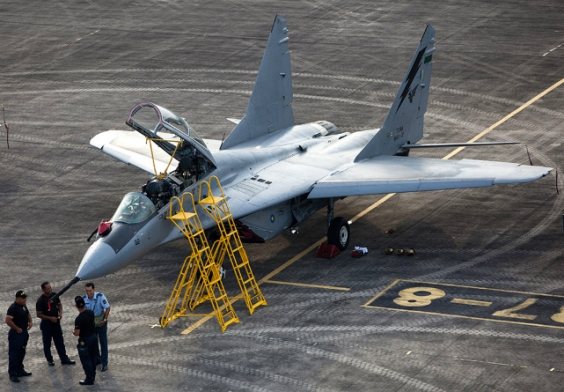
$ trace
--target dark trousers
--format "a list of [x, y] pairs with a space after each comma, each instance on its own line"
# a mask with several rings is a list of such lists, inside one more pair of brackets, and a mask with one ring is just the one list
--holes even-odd
[[95, 334], [85, 337], [80, 337], [79, 342], [77, 346], [79, 356], [82, 366], [86, 376], [85, 381], [88, 382], [94, 382], [95, 378], [96, 370], [96, 359], [99, 355], [98, 344], [98, 340]]
[[23, 373], [24, 369], [23, 361], [25, 357], [26, 353], [26, 348], [29, 337], [28, 331], [25, 328], [19, 335], [15, 330], [11, 329], [8, 334], [9, 348], [8, 352], [9, 358], [9, 367], [8, 372], [10, 376], [17, 376], [22, 373]]
[[53, 361], [53, 357], [51, 353], [51, 341], [53, 341], [60, 359], [63, 361], [68, 359], [64, 343], [63, 333], [61, 328], [60, 321], [56, 323], [50, 322], [52, 321], [42, 320], [40, 324], [40, 328], [42, 333], [42, 337], [44, 353], [45, 357], [49, 362]]
[[97, 363], [101, 363], [104, 367], [108, 365], [108, 346], [107, 331], [108, 327], [107, 322], [101, 327], [95, 327], [95, 332], [98, 338], [100, 345], [101, 356], [97, 357]]

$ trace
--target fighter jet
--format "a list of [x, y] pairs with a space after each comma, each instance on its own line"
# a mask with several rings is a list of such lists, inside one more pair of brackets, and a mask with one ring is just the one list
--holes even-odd
[[[129, 131], [110, 130], [96, 135], [90, 144], [124, 163], [135, 166], [153, 176], [140, 190], [126, 195], [109, 221], [100, 225], [95, 240], [82, 259], [74, 281], [98, 278], [117, 271], [161, 245], [184, 236], [168, 218], [170, 198], [186, 192], [196, 193], [200, 182], [214, 175], [219, 179], [243, 240], [264, 242], [288, 231], [296, 232], [303, 221], [321, 209], [327, 208], [327, 232], [328, 242], [344, 251], [351, 237], [348, 220], [334, 216], [335, 202], [348, 196], [354, 196], [478, 187], [534, 181], [548, 174], [553, 168], [490, 161], [463, 159], [458, 161], [412, 157], [407, 156], [412, 148], [446, 147], [505, 143], [474, 143], [416, 144], [422, 138], [429, 93], [435, 40], [435, 28], [427, 26], [382, 127], [353, 133], [343, 132], [330, 121], [317, 121], [300, 125], [295, 125], [292, 107], [293, 93], [288, 31], [285, 18], [276, 15], [246, 113], [223, 141], [202, 139], [185, 119], [165, 108], [149, 102], [139, 103], [131, 111], [125, 123], [133, 129]], [[203, 227], [213, 232], [214, 222], [202, 212], [201, 217]]]

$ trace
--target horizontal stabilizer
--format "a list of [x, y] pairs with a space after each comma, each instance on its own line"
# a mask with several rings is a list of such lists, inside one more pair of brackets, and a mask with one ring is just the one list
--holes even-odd
[[313, 198], [320, 198], [353, 196], [377, 194], [439, 190], [462, 188], [485, 187], [501, 184], [521, 183], [537, 180], [549, 173], [553, 168], [534, 166], [528, 166], [520, 164], [466, 159], [455, 161], [437, 159], [391, 156], [381, 156], [358, 163], [343, 171], [328, 176], [317, 182], [308, 197]]

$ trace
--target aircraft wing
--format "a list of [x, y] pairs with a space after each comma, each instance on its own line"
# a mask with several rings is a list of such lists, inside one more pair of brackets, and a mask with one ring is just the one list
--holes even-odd
[[[135, 166], [144, 171], [153, 175], [155, 174], [151, 152], [151, 148], [143, 135], [135, 131], [108, 130], [95, 136], [91, 139], [90, 144], [105, 153], [129, 165]], [[153, 142], [149, 142], [152, 143], [152, 151], [154, 155], [156, 169], [160, 173], [165, 171], [170, 160], [170, 156]], [[203, 139], [210, 150], [218, 150], [222, 142], [218, 140]], [[178, 164], [177, 160], [173, 159], [168, 171], [174, 170]]]
[[339, 197], [376, 194], [425, 191], [492, 186], [498, 184], [503, 184], [527, 182], [537, 180], [550, 172], [552, 168], [500, 162], [465, 159], [455, 161], [425, 158], [392, 156], [381, 156], [359, 162], [341, 171], [335, 172], [317, 181], [308, 197], [313, 198]]
[[[147, 142], [145, 137], [136, 131], [126, 131], [110, 130], [99, 134], [91, 139], [90, 144], [107, 154], [129, 165], [137, 167], [146, 172], [154, 175], [155, 173], [151, 156], [151, 148]], [[155, 144], [153, 143], [152, 149], [155, 156], [155, 163], [156, 167], [159, 172], [164, 172], [170, 160], [170, 156]], [[174, 162], [173, 165], [178, 163]]]

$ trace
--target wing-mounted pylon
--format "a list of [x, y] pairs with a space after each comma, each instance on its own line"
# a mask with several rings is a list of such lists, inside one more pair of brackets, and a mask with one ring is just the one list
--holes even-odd
[[285, 19], [278, 15], [275, 18], [265, 52], [259, 70], [252, 94], [245, 115], [224, 141], [220, 149], [224, 150], [266, 134], [294, 126], [294, 120], [292, 106], [293, 97], [290, 55], [288, 48], [289, 37]]

